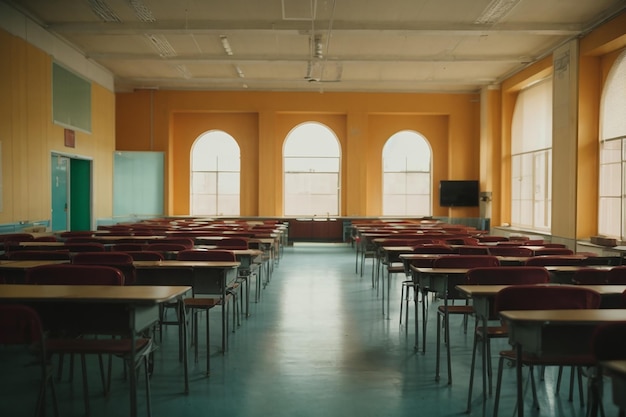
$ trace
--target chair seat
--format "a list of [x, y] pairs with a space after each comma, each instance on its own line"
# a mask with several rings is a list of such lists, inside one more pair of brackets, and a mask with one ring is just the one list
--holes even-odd
[[440, 314], [446, 314], [446, 310], [447, 310], [447, 314], [472, 314], [473, 312], [473, 307], [470, 305], [441, 305], [437, 307]]
[[186, 307], [207, 308], [211, 308], [218, 305], [221, 305], [221, 298], [197, 297], [192, 298], [188, 298], [184, 299], [184, 303]]
[[[505, 326], [488, 326], [486, 330], [486, 336], [489, 338], [502, 338], [508, 336], [508, 328]], [[483, 338], [485, 334], [485, 329], [481, 326], [476, 327], [476, 334], [479, 338]]]

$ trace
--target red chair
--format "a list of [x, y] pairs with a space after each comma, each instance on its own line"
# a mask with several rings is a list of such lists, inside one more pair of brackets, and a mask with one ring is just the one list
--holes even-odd
[[[41, 321], [39, 315], [33, 308], [23, 305], [0, 305], [0, 345], [24, 346], [24, 350], [36, 356], [36, 362], [40, 368], [39, 392], [35, 407], [35, 416], [45, 415], [47, 393], [50, 392], [52, 398], [55, 417], [59, 415], [54, 385], [54, 379], [48, 361], [48, 353], [46, 349], [45, 338]], [[8, 370], [3, 370], [2, 376], [9, 377]], [[2, 354], [6, 355], [11, 351], [7, 351]]]
[[245, 237], [236, 237], [230, 238], [219, 239], [221, 240], [215, 240], [214, 244], [220, 249], [240, 250], [244, 250], [249, 249], [249, 239]]
[[111, 246], [111, 251], [121, 252], [138, 251], [142, 251], [145, 245], [140, 243], [116, 243]]
[[[449, 319], [450, 315], [462, 315], [464, 319], [464, 332], [467, 328], [467, 317], [473, 313], [473, 307], [467, 303], [467, 299], [457, 292], [455, 286], [466, 282], [465, 274], [451, 275], [444, 278], [444, 285], [439, 296], [444, 299], [444, 304], [439, 306], [437, 310], [437, 344], [436, 367], [436, 380], [439, 380], [440, 349], [441, 339], [441, 321], [443, 318], [445, 327], [444, 331], [446, 346], [448, 373], [448, 384], [452, 383], [452, 376], [451, 357], [449, 337]], [[459, 255], [455, 256], [443, 256], [434, 260], [433, 264], [433, 268], [463, 268], [492, 267], [500, 265], [497, 257], [488, 255]], [[459, 300], [460, 299], [465, 300], [465, 305], [448, 305], [449, 301]]]
[[133, 263], [133, 259], [129, 254], [122, 252], [82, 252], [74, 255], [72, 259], [72, 264], [79, 265], [100, 265], [113, 267], [118, 269], [123, 273], [126, 286], [136, 283], [136, 271]]
[[601, 285], [608, 284], [608, 280], [609, 270], [604, 269], [590, 268], [582, 268], [574, 272], [572, 278], [572, 283], [576, 284], [585, 285]]
[[[544, 267], [506, 266], [498, 267], [481, 267], [470, 269], [466, 276], [468, 285], [519, 285], [542, 284], [550, 283], [550, 273]], [[483, 341], [483, 365], [482, 370], [487, 369], [489, 392], [491, 395], [492, 383], [490, 339], [507, 337], [508, 333], [505, 327], [501, 325], [487, 325], [487, 321], [500, 320], [495, 311], [493, 300], [489, 303], [490, 310], [487, 316], [482, 319], [486, 321], [481, 326], [477, 320], [474, 336], [474, 340], [470, 372], [469, 392], [468, 397], [467, 412], [471, 412], [471, 404], [472, 396], [476, 354], [478, 343]]]
[[566, 255], [562, 256], [556, 255], [543, 255], [541, 256], [533, 256], [526, 260], [525, 265], [528, 266], [556, 266], [581, 265], [584, 259], [579, 257], [574, 257]]
[[607, 283], [612, 284], [626, 284], [626, 266], [618, 266], [611, 268], [608, 272]]
[[490, 254], [494, 256], [499, 256], [522, 257], [529, 257], [533, 256], [533, 250], [529, 248], [521, 246], [490, 246], [489, 249]]
[[[124, 359], [128, 368], [134, 373], [143, 362], [145, 370], [145, 378], [148, 415], [150, 415], [150, 393], [148, 373], [148, 356], [152, 351], [152, 338], [136, 338], [134, 349], [128, 335], [122, 335], [122, 338], [92, 338], [85, 335], [74, 335], [79, 337], [72, 337], [48, 339], [46, 343], [46, 348], [49, 354], [58, 354], [62, 358], [63, 354], [80, 355], [83, 380], [83, 389], [85, 408], [86, 413], [89, 414], [88, 382], [85, 355], [96, 354], [101, 358], [102, 355], [114, 355]], [[58, 265], [45, 265], [32, 268], [27, 271], [26, 282], [31, 284], [50, 285], [124, 285], [124, 276], [118, 268], [100, 265], [91, 265], [62, 264]], [[100, 359], [100, 369], [103, 388], [105, 395], [108, 393], [111, 376], [111, 363], [109, 359], [108, 374], [106, 380], [103, 365]], [[136, 363], [128, 363], [133, 349], [136, 353]], [[86, 323], [91, 321], [93, 317], [84, 317]], [[94, 315], [97, 315], [97, 306], [94, 306]], [[59, 375], [63, 367], [59, 366]], [[65, 314], [72, 314], [71, 311]]]
[[157, 261], [164, 260], [163, 254], [157, 251], [151, 251], [145, 250], [147, 251], [126, 251], [125, 253], [129, 254], [133, 259], [133, 261]]
[[104, 244], [95, 242], [77, 243], [67, 243], [66, 241], [65, 248], [68, 249], [71, 253], [86, 252], [104, 252], [105, 248]]
[[[228, 328], [228, 314], [229, 298], [234, 297], [233, 316], [233, 333], [235, 330], [237, 311], [237, 302], [238, 284], [227, 286], [224, 292], [221, 288], [214, 285], [214, 280], [207, 279], [207, 277], [194, 273], [193, 276], [193, 297], [185, 298], [184, 302], [187, 309], [193, 310], [194, 315], [192, 317], [192, 330], [194, 335], [193, 339], [195, 343], [195, 357], [198, 361], [197, 320], [195, 313], [200, 310], [206, 312], [207, 375], [209, 373], [210, 367], [209, 310], [216, 306], [222, 306], [222, 351], [227, 352], [228, 336], [227, 332]], [[217, 261], [236, 262], [236, 257], [234, 252], [226, 250], [183, 250], [177, 254], [177, 260], [184, 261]]]
[[460, 255], [491, 255], [489, 247], [485, 246], [471, 245], [462, 245], [456, 247], [456, 249]]
[[[585, 288], [574, 286], [562, 286], [548, 285], [544, 286], [532, 285], [520, 285], [505, 288], [498, 292], [495, 299], [495, 313], [507, 310], [544, 310], [567, 309], [590, 309], [599, 308], [601, 303], [601, 294]], [[574, 366], [579, 367], [595, 365], [595, 360], [592, 355], [585, 355], [547, 358], [524, 354], [521, 363], [529, 368], [533, 395], [535, 395], [536, 390], [533, 372], [534, 366]], [[493, 416], [497, 417], [502, 379], [504, 360], [515, 363], [518, 359], [515, 350], [500, 351], [500, 356], [494, 404], [494, 411]], [[537, 404], [536, 395], [533, 402]]]
[[535, 256], [548, 255], [572, 255], [574, 254], [573, 250], [565, 248], [555, 247], [557, 248], [549, 247], [543, 247], [545, 248], [537, 249], [533, 252]]

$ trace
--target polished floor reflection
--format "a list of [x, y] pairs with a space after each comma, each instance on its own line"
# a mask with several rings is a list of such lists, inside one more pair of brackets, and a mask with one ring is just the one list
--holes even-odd
[[[190, 394], [183, 395], [182, 368], [177, 359], [177, 329], [167, 326], [161, 345], [155, 355], [155, 367], [151, 382], [153, 416], [299, 417], [338, 416], [458, 416], [465, 414], [472, 341], [471, 332], [465, 335], [459, 317], [451, 320], [451, 336], [454, 378], [453, 385], [447, 385], [444, 366], [441, 381], [435, 382], [435, 301], [430, 304], [426, 354], [414, 351], [414, 334], [411, 326], [408, 333], [398, 324], [401, 276], [393, 277], [390, 318], [383, 318], [380, 297], [371, 286], [369, 264], [363, 277], [355, 275], [355, 250], [346, 244], [298, 244], [287, 248], [258, 304], [251, 305], [251, 314], [230, 338], [230, 350], [224, 355], [220, 352], [219, 309], [211, 310], [211, 376], [205, 377], [204, 334], [200, 336], [201, 346], [199, 363], [190, 362]], [[35, 398], [31, 369], [15, 361], [0, 360], [0, 416], [32, 415]], [[576, 391], [572, 402], [568, 401], [569, 372], [565, 372], [560, 394], [554, 394], [556, 370], [547, 369], [543, 380], [537, 383], [540, 410], [532, 410], [530, 392], [526, 394], [527, 415], [556, 416], [585, 416]], [[90, 362], [90, 400], [92, 416], [128, 416], [127, 386], [119, 363], [115, 369], [110, 398], [103, 398], [96, 362]], [[68, 381], [67, 372], [56, 385], [61, 416], [84, 416], [80, 373], [77, 367], [73, 383]], [[500, 417], [514, 415], [514, 372], [509, 367], [505, 372]], [[492, 415], [492, 398], [483, 407], [480, 392], [476, 391], [471, 416]], [[605, 410], [608, 416], [618, 414], [610, 399], [610, 385], [606, 385]], [[138, 391], [140, 417], [145, 415], [144, 391], [141, 384]], [[493, 353], [506, 346], [506, 340], [493, 344]]]

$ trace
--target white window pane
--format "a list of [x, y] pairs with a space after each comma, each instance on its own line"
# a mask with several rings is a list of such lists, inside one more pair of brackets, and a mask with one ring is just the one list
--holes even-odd
[[[204, 134], [197, 139], [192, 148], [191, 159], [191, 200], [190, 205], [192, 215], [217, 215], [222, 214], [239, 215], [240, 183], [240, 152], [238, 144], [230, 135], [220, 131], [212, 131]], [[227, 200], [222, 202], [222, 197]]]
[[339, 172], [339, 158], [309, 158], [301, 157], [299, 158], [284, 158], [284, 168], [285, 172]]
[[191, 209], [193, 213], [200, 215], [217, 215], [216, 209], [217, 203], [216, 194], [195, 194], [192, 198], [192, 205]]
[[240, 207], [239, 203], [240, 201], [239, 194], [233, 195], [226, 195], [220, 194], [217, 211], [216, 215], [239, 215], [240, 211]]
[[611, 163], [613, 164], [601, 165], [600, 168], [600, 191], [599, 189], [600, 196], [607, 197], [613, 196], [618, 198], [621, 194], [621, 163]]
[[284, 186], [284, 214], [290, 216], [298, 215], [307, 216], [315, 215], [320, 216], [332, 215], [336, 217], [339, 213], [339, 194], [341, 155], [341, 151], [338, 140], [332, 131], [319, 123], [306, 123], [299, 126], [290, 133], [285, 142], [283, 152]]
[[626, 136], [626, 96], [626, 52], [623, 52], [617, 59], [613, 65], [607, 77], [607, 81], [603, 90], [601, 101], [601, 114], [600, 118], [601, 130], [601, 139], [608, 139]]
[[192, 172], [192, 193], [211, 193], [215, 194], [217, 191], [217, 174], [213, 172]]
[[385, 173], [383, 177], [383, 184], [384, 190], [386, 195], [393, 194], [405, 194], [407, 187], [407, 176], [403, 173]]
[[230, 196], [234, 195], [239, 196], [239, 191], [240, 177], [239, 173], [220, 173], [218, 176], [218, 193], [220, 197], [225, 195]]
[[600, 198], [599, 205], [599, 234], [612, 237], [621, 237], [621, 220], [622, 216], [621, 211], [621, 198]]

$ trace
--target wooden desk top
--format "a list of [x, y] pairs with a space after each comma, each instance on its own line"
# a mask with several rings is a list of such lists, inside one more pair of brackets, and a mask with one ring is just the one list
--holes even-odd
[[545, 268], [552, 272], [575, 272], [581, 269], [589, 269], [610, 270], [615, 266], [599, 265], [587, 265], [589, 266], [581, 265], [563, 265], [561, 266], [545, 266]]
[[218, 268], [223, 269], [240, 267], [240, 262], [218, 261], [189, 261], [167, 260], [161, 260], [159, 261], [134, 261], [133, 264], [136, 268], [152, 268], [156, 267], [163, 268], [179, 268], [183, 267], [192, 268]]
[[589, 324], [614, 321], [626, 321], [626, 309], [566, 309], [562, 310], [540, 310], [506, 311], [500, 312], [501, 317], [507, 321], [513, 323], [573, 323]]
[[61, 247], [65, 246], [65, 243], [60, 241], [28, 241], [26, 242], [20, 242], [19, 241], [18, 246], [26, 248], [33, 247]]
[[182, 296], [192, 289], [188, 286], [110, 286], [88, 285], [39, 285], [17, 284], [2, 284], [0, 288], [0, 301], [38, 302], [43, 301], [53, 301], [57, 302], [72, 301], [90, 303], [101, 303], [108, 302], [135, 304], [157, 304], [167, 302]]
[[416, 267], [411, 264], [411, 270], [416, 271], [420, 273], [432, 275], [444, 275], [461, 274], [465, 274], [472, 268], [438, 268], [420, 267]]
[[612, 373], [618, 374], [622, 376], [626, 376], [626, 360], [612, 360], [608, 361], [602, 361], [601, 364], [602, 367], [608, 370]]
[[10, 260], [6, 261], [2, 261], [0, 264], [0, 268], [11, 269], [26, 269], [35, 267], [43, 265], [62, 264], [68, 264], [71, 262], [68, 260]]
[[[494, 296], [502, 289], [507, 287], [509, 285], [456, 285], [457, 290], [468, 297], [481, 296]], [[573, 286], [590, 289], [595, 291], [603, 295], [620, 294], [626, 290], [626, 285], [571, 285]], [[535, 284], [538, 285], [545, 285], [552, 286], [556, 285], [561, 286], [567, 286], [571, 284]]]

